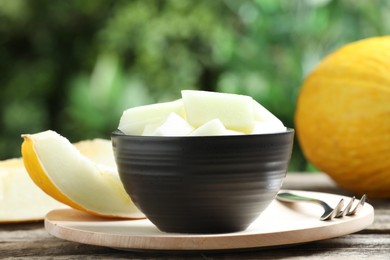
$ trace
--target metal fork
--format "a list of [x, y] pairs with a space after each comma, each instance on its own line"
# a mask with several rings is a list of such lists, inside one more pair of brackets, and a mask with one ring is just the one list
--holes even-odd
[[365, 193], [358, 202], [356, 206], [352, 209], [355, 199], [353, 196], [347, 205], [343, 210], [344, 204], [344, 199], [341, 199], [339, 203], [333, 208], [329, 206], [326, 202], [318, 199], [301, 196], [287, 192], [283, 192], [277, 194], [276, 198], [280, 201], [285, 202], [306, 202], [315, 203], [321, 205], [325, 210], [323, 214], [320, 218], [320, 220], [330, 220], [334, 218], [341, 218], [341, 217], [354, 215], [360, 207], [364, 205], [366, 198]]

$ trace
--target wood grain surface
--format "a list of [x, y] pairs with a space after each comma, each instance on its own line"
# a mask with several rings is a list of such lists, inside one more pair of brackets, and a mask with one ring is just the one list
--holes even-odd
[[[46, 231], [42, 221], [38, 222], [0, 225], [0, 259], [128, 259], [363, 259], [367, 258], [374, 259], [389, 259], [390, 253], [390, 200], [372, 200], [368, 197], [368, 201], [375, 209], [375, 219], [373, 224], [361, 231], [340, 237], [318, 241], [291, 247], [277, 248], [240, 252], [204, 253], [174, 253], [121, 251], [110, 248], [82, 244], [55, 238]], [[311, 174], [289, 173], [282, 188], [289, 189], [315, 191], [351, 196], [352, 195], [340, 189], [324, 174]]]

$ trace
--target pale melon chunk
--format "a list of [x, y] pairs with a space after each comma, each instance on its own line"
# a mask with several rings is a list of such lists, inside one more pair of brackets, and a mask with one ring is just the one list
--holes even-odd
[[162, 125], [158, 127], [152, 135], [157, 136], [183, 136], [187, 135], [195, 129], [185, 120], [181, 117], [179, 116], [175, 113], [171, 113], [166, 120]]
[[282, 124], [281, 124], [277, 121], [260, 121], [262, 122], [257, 121], [251, 134], [262, 134], [273, 133], [282, 132], [286, 131], [286, 127]]
[[212, 119], [214, 120], [211, 120], [206, 123], [193, 131], [190, 135], [191, 136], [206, 136], [221, 135], [225, 135], [227, 134], [227, 130], [221, 120], [217, 119]]
[[180, 99], [171, 102], [167, 102], [148, 105], [131, 108], [124, 111], [120, 120], [118, 128], [119, 130], [128, 135], [140, 135], [144, 132], [145, 126], [153, 124], [161, 124], [165, 121], [169, 114], [173, 112], [183, 117], [184, 119], [185, 115], [183, 101]]
[[[23, 135], [24, 141], [22, 145], [22, 153], [25, 166], [31, 178], [41, 189], [54, 198], [77, 209], [98, 215], [104, 216], [130, 218], [140, 218], [144, 216], [135, 206], [126, 192], [120, 179], [116, 168], [109, 165], [99, 164], [81, 154], [79, 150], [64, 137], [53, 131], [48, 130], [40, 133]], [[96, 159], [101, 155], [96, 154]]]
[[254, 125], [254, 112], [253, 99], [248, 96], [233, 94], [210, 92], [206, 91], [182, 90], [182, 95], [187, 121], [195, 127], [199, 127], [214, 119], [219, 119], [225, 127], [225, 128], [241, 132], [248, 133], [252, 132]]
[[35, 185], [26, 171], [22, 159], [18, 158], [19, 159], [11, 159], [0, 162], [0, 222], [22, 222], [27, 221], [42, 220], [48, 212], [55, 209], [68, 207], [63, 204], [55, 200], [51, 197], [43, 192], [40, 188]]
[[281, 132], [286, 131], [286, 128], [280, 119], [279, 119], [268, 110], [256, 101], [253, 101], [254, 113], [254, 117], [255, 121], [253, 130], [252, 130], [251, 134], [263, 134]]
[[233, 131], [235, 130], [226, 129], [225, 135], [244, 135], [244, 133], [243, 132]]
[[145, 136], [153, 136], [155, 133], [157, 129], [157, 128], [161, 126], [161, 123], [150, 123], [152, 124], [147, 124], [144, 128], [142, 135]]
[[276, 125], [284, 126], [282, 122], [274, 115], [260, 104], [254, 100], [253, 101], [254, 117], [255, 121], [263, 122], [264, 121], [268, 122], [272, 122]]

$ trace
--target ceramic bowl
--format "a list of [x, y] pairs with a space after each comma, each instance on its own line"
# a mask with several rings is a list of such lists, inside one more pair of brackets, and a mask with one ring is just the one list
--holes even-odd
[[270, 203], [279, 191], [286, 174], [293, 146], [294, 129], [289, 129], [284, 132], [270, 134], [226, 136], [176, 137], [130, 136], [117, 131], [112, 133], [112, 140], [115, 157], [120, 177], [126, 190], [135, 204], [158, 229], [165, 232], [186, 233], [225, 233], [245, 230], [261, 213]]

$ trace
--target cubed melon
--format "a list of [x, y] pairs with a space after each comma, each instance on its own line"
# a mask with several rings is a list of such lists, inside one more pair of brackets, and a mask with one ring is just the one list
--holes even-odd
[[183, 102], [181, 99], [170, 102], [167, 102], [148, 105], [131, 108], [124, 111], [120, 120], [118, 128], [119, 130], [128, 135], [142, 135], [143, 132], [146, 125], [155, 124], [161, 124], [165, 121], [169, 114], [173, 112], [180, 116], [185, 117]]
[[259, 121], [262, 122], [264, 121], [269, 122], [273, 122], [278, 125], [283, 126], [283, 124], [280, 119], [279, 119], [268, 110], [260, 104], [254, 100], [253, 100], [252, 104], [253, 104], [254, 113], [254, 117], [255, 121]]
[[187, 135], [195, 129], [185, 120], [181, 117], [175, 113], [171, 113], [168, 117], [163, 124], [156, 128], [156, 130], [150, 135], [157, 136], [183, 136]]
[[286, 131], [286, 127], [282, 124], [282, 126], [279, 122], [275, 121], [257, 121], [251, 134], [261, 134], [274, 133]]
[[210, 92], [206, 91], [182, 90], [182, 95], [187, 121], [195, 127], [199, 127], [214, 119], [219, 119], [226, 128], [236, 131], [247, 133], [252, 132], [254, 125], [254, 112], [253, 99], [248, 96], [233, 94]]
[[203, 125], [193, 131], [190, 135], [191, 136], [207, 136], [222, 135], [226, 135], [227, 131], [227, 130], [221, 120], [217, 119], [214, 119], [207, 122]]

